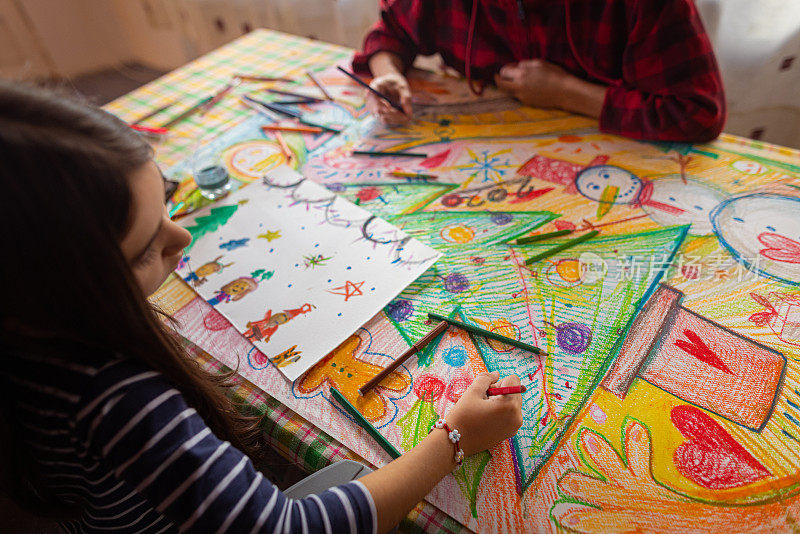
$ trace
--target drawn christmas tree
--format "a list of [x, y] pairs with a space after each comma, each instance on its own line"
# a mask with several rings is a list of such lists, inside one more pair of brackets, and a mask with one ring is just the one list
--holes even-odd
[[[489, 371], [518, 375], [530, 386], [523, 396], [525, 422], [512, 442], [519, 491], [526, 489], [559, 440], [564, 429], [585, 400], [602, 370], [614, 344], [623, 334], [639, 303], [650, 294], [685, 237], [687, 227], [673, 227], [635, 234], [596, 238], [527, 268], [524, 259], [553, 246], [553, 242], [511, 247], [502, 243], [536, 228], [554, 216], [546, 212], [522, 212], [516, 213], [436, 212], [394, 217], [390, 221], [444, 253], [443, 258], [384, 309], [406, 340], [420, 339], [430, 328], [426, 315], [429, 311], [448, 316], [456, 308], [465, 322], [540, 346], [550, 354], [543, 358], [482, 338], [473, 338]], [[418, 365], [430, 365], [435, 351], [432, 347], [419, 355]], [[584, 273], [587, 263], [594, 270]]]
[[[211, 232], [215, 231], [225, 224], [230, 218], [239, 208], [239, 204], [234, 204], [215, 207], [212, 207], [208, 215], [198, 216], [192, 225], [185, 228], [192, 234], [192, 245], [201, 237]], [[190, 244], [187, 250], [193, 246]]]

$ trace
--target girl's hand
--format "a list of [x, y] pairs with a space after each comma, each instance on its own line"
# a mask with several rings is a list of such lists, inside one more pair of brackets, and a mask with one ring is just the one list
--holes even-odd
[[394, 72], [375, 77], [369, 86], [400, 104], [405, 113], [401, 113], [384, 100], [379, 98], [370, 92], [367, 92], [367, 108], [384, 124], [391, 126], [398, 126], [407, 123], [412, 116], [411, 91], [408, 82], [402, 74]]
[[495, 77], [495, 83], [499, 89], [527, 105], [542, 108], [561, 108], [564, 95], [565, 85], [568, 79], [574, 77], [558, 66], [540, 59], [522, 61], [516, 64], [505, 65]]
[[507, 376], [497, 384], [500, 374], [496, 371], [491, 373], [480, 373], [445, 417], [449, 426], [458, 430], [461, 434], [460, 443], [465, 455], [469, 456], [486, 449], [514, 435], [522, 424], [522, 394], [502, 395], [487, 397], [486, 393], [489, 387], [508, 387], [521, 385], [519, 377], [513, 375]]

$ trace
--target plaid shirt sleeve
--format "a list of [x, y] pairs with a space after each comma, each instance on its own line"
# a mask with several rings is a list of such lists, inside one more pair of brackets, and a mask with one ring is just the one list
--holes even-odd
[[398, 55], [406, 68], [410, 67], [418, 53], [427, 54], [434, 53], [430, 43], [432, 27], [434, 17], [430, 13], [426, 13], [425, 1], [413, 0], [381, 0], [380, 5], [381, 11], [379, 20], [371, 29], [365, 39], [362, 51], [355, 54], [352, 65], [354, 72], [369, 75], [369, 59], [375, 54], [382, 51], [392, 52]]
[[694, 5], [689, 0], [666, 0], [658, 2], [640, 2], [629, 30], [628, 45], [623, 54], [622, 71], [623, 79], [608, 88], [600, 118], [600, 130], [634, 138], [667, 141], [700, 142], [712, 140], [718, 136], [725, 124], [726, 108], [722, 81], [711, 46]]

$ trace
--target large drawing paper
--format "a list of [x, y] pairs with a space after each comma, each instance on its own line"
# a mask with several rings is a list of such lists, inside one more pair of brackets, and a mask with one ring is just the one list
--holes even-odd
[[[217, 309], [290, 379], [294, 380], [336, 347], [432, 265], [440, 255], [433, 249], [409, 237], [399, 229], [286, 167], [280, 167], [267, 174], [263, 183], [253, 183], [213, 206], [202, 209], [184, 223], [195, 239], [179, 272], [201, 296]], [[265, 360], [257, 364], [265, 367], [270, 363]]]

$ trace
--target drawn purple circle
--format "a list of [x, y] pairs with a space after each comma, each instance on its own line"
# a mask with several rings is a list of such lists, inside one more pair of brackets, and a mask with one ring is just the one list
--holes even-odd
[[556, 328], [556, 341], [559, 347], [564, 351], [571, 354], [580, 354], [586, 351], [592, 340], [592, 330], [588, 326], [581, 323], [573, 322], [559, 324]]
[[385, 311], [391, 319], [397, 322], [402, 322], [407, 320], [414, 312], [414, 308], [411, 301], [403, 299], [399, 299], [389, 303], [386, 307]]
[[334, 183], [325, 184], [325, 187], [329, 190], [333, 192], [340, 192], [345, 191], [346, 187], [342, 184], [337, 182], [332, 182]]
[[497, 225], [505, 225], [511, 223], [513, 220], [513, 215], [509, 213], [501, 212], [495, 212], [490, 217], [491, 221]]
[[445, 289], [449, 292], [454, 293], [460, 293], [467, 290], [469, 287], [469, 281], [466, 276], [460, 273], [455, 272], [450, 274], [445, 278], [444, 285]]

